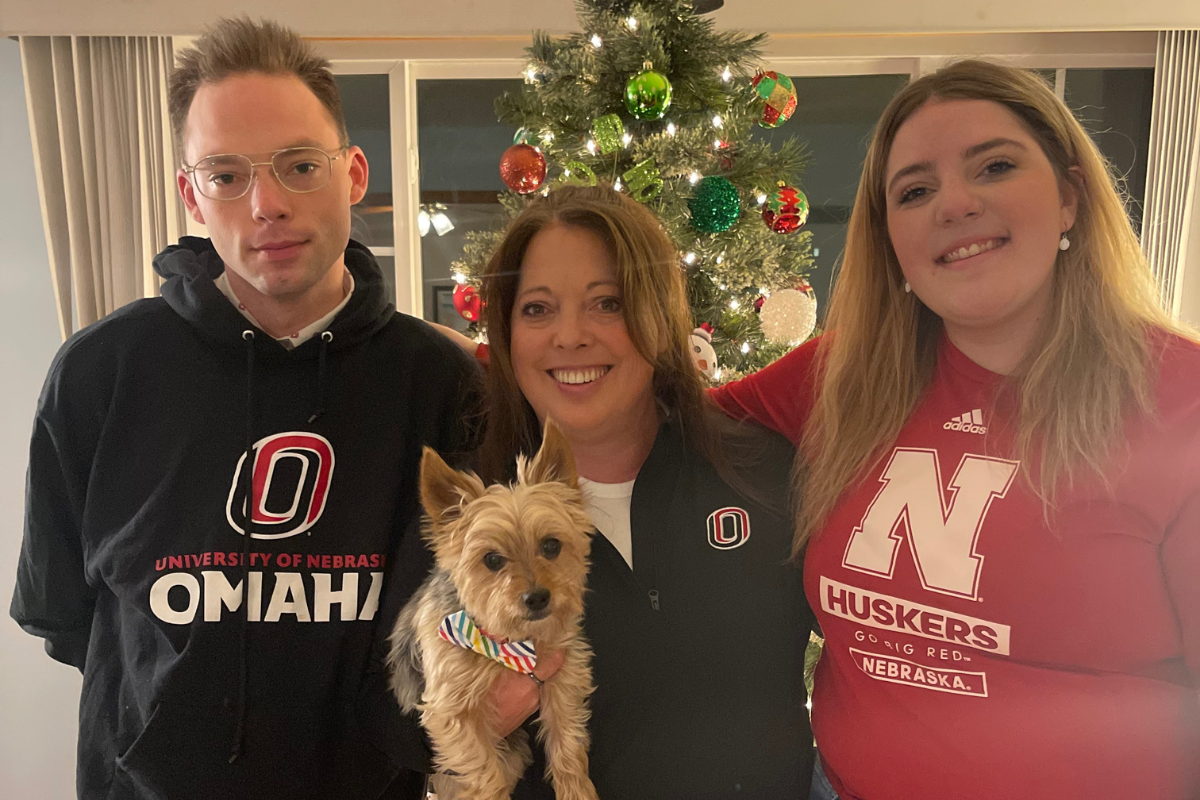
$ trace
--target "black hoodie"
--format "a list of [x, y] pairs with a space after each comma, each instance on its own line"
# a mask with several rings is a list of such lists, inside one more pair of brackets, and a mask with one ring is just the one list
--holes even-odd
[[[381, 271], [367, 249], [351, 241], [344, 260], [356, 283], [351, 300], [323, 333], [290, 351], [247, 321], [213, 283], [224, 267], [209, 241], [187, 237], [155, 258], [155, 269], [166, 279], [161, 298], [134, 302], [72, 337], [56, 355], [40, 400], [31, 446], [25, 529], [11, 614], [28, 632], [45, 638], [48, 654], [83, 671], [79, 737], [79, 798], [376, 798], [404, 783], [405, 770], [425, 770], [428, 756], [418, 725], [398, 712], [378, 665], [390, 624], [383, 609], [398, 606], [388, 587], [399, 585], [397, 547], [420, 510], [416, 488], [422, 444], [453, 454], [470, 448], [466, 424], [477, 396], [477, 368], [460, 350], [421, 321], [396, 313], [385, 294]], [[247, 494], [253, 498], [252, 537], [245, 537]]]

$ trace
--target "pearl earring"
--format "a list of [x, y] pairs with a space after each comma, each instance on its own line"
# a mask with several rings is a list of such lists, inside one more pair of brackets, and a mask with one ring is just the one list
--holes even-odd
[[1069, 249], [1071, 243], [1067, 236], [1065, 232], [1061, 236], [1059, 246], [1060, 251], [1065, 251]]
[[904, 289], [905, 293], [911, 293], [911, 287], [910, 283], [906, 281], [904, 285]]

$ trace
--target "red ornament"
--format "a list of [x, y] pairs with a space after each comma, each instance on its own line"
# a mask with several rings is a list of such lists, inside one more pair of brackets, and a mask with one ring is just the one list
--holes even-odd
[[760, 312], [763, 305], [766, 299], [764, 295], [760, 295], [754, 302], [754, 307], [756, 312]]
[[765, 223], [776, 233], [785, 234], [795, 233], [806, 222], [809, 212], [809, 204], [806, 196], [801, 190], [780, 183], [779, 187], [774, 191], [763, 205], [762, 214]]
[[547, 169], [546, 159], [539, 149], [529, 144], [515, 144], [505, 151], [500, 161], [500, 175], [505, 185], [518, 194], [529, 194], [540, 188], [545, 180]]
[[701, 323], [700, 328], [701, 328], [711, 335], [715, 330], [713, 326], [706, 322], [705, 323]]
[[466, 284], [460, 284], [455, 287], [452, 297], [454, 308], [463, 318], [471, 322], [479, 321], [481, 309], [481, 300], [476, 287]]

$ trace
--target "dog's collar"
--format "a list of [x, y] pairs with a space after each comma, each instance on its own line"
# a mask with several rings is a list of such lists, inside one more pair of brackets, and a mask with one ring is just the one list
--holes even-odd
[[440, 638], [455, 645], [478, 653], [498, 662], [507, 667], [523, 674], [532, 674], [536, 666], [537, 660], [534, 643], [530, 640], [515, 642], [498, 640], [486, 634], [464, 610], [446, 615], [439, 629]]

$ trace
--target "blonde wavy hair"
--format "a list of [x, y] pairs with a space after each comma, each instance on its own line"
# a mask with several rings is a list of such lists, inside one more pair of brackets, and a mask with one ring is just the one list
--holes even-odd
[[1015, 448], [1022, 474], [1050, 511], [1058, 489], [1086, 471], [1102, 478], [1115, 441], [1120, 441], [1123, 415], [1131, 409], [1150, 412], [1157, 365], [1153, 329], [1188, 334], [1161, 308], [1158, 292], [1107, 163], [1086, 132], [1041, 79], [1023, 70], [978, 60], [965, 59], [907, 85], [889, 104], [877, 125], [865, 162], [825, 327], [834, 333], [820, 340], [817, 356], [819, 394], [805, 426], [794, 478], [801, 506], [792, 553], [798, 554], [846, 490], [861, 481], [896, 438], [932, 379], [943, 321], [903, 288], [905, 280], [889, 237], [885, 191], [887, 159], [898, 130], [913, 113], [931, 100], [983, 99], [1000, 104], [1015, 114], [1043, 149], [1061, 184], [1074, 186], [1080, 197], [1069, 250], [1057, 254], [1051, 309], [1030, 348], [1002, 388], [1018, 412]]

